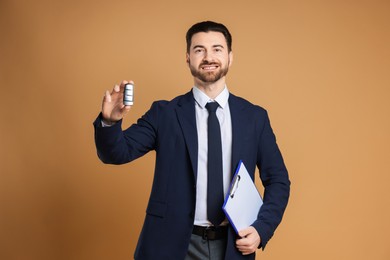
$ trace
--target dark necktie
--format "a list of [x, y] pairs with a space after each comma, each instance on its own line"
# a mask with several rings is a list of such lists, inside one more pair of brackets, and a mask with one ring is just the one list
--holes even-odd
[[207, 193], [207, 212], [209, 221], [215, 226], [218, 226], [224, 219], [224, 214], [222, 210], [223, 202], [224, 201], [223, 186], [222, 151], [220, 126], [218, 119], [216, 115], [216, 111], [219, 106], [217, 102], [210, 102], [212, 103], [207, 103], [206, 107], [209, 113], [208, 122], [208, 161], [207, 165], [208, 169], [207, 176], [208, 176]]

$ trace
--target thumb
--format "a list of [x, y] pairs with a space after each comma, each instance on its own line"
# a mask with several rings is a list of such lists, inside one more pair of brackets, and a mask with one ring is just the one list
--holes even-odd
[[238, 233], [241, 238], [243, 238], [250, 234], [251, 232], [251, 228], [249, 227], [247, 228], [242, 230]]

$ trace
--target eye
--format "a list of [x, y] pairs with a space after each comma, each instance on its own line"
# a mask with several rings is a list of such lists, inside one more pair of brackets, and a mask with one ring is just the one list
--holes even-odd
[[199, 48], [194, 50], [195, 53], [199, 53], [203, 52], [203, 49]]

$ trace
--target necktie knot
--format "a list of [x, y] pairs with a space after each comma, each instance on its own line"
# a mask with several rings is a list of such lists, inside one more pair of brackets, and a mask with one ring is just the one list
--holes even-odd
[[206, 104], [206, 109], [207, 109], [209, 113], [216, 113], [216, 111], [219, 106], [220, 105], [216, 102], [210, 102]]

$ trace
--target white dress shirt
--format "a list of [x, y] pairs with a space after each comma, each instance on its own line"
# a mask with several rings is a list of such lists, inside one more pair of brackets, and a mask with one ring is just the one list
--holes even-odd
[[[213, 100], [209, 98], [206, 94], [196, 87], [193, 87], [193, 93], [195, 100], [196, 121], [198, 138], [198, 166], [196, 190], [196, 204], [194, 225], [205, 226], [213, 225], [207, 220], [207, 169], [208, 147], [208, 133], [207, 129], [208, 121], [208, 111], [205, 106], [209, 102], [217, 101], [219, 105], [216, 112], [217, 117], [219, 121], [221, 132], [223, 168], [223, 183], [225, 196], [229, 189], [231, 178], [231, 167], [232, 145], [232, 130], [230, 110], [228, 102], [229, 94], [227, 87], [225, 86], [224, 90]], [[225, 219], [224, 223], [228, 221]]]

